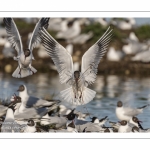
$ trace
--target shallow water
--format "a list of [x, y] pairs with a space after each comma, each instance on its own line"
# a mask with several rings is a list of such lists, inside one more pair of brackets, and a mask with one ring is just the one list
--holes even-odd
[[[90, 112], [91, 116], [96, 116], [100, 119], [103, 117], [108, 116], [110, 121], [117, 121], [117, 118], [115, 114], [115, 109], [117, 101], [119, 100], [123, 101], [126, 105], [128, 105], [132, 107], [140, 107], [147, 104], [150, 104], [150, 78], [146, 77], [145, 78], [129, 77], [121, 77], [114, 75], [110, 75], [106, 77], [104, 76], [98, 75], [95, 84], [92, 85], [94, 86], [89, 87], [97, 92], [95, 99], [86, 105], [87, 109], [87, 110], [81, 106], [77, 108], [79, 110], [83, 112]], [[12, 75], [0, 74], [0, 96], [2, 99], [6, 99], [11, 97], [14, 93], [18, 94], [17, 91], [19, 85], [24, 84], [27, 86], [29, 94], [38, 97], [49, 97], [52, 95], [54, 100], [59, 98], [59, 92], [62, 90], [67, 88], [67, 85], [63, 84], [64, 85], [60, 85], [58, 76], [51, 76], [47, 74], [43, 74], [35, 73], [37, 74], [23, 79], [17, 79], [10, 76]], [[146, 128], [150, 127], [150, 107], [149, 107], [144, 110], [142, 114], [138, 115], [139, 121], [140, 119], [143, 123], [142, 124], [144, 128]], [[106, 124], [109, 125], [109, 123]]]

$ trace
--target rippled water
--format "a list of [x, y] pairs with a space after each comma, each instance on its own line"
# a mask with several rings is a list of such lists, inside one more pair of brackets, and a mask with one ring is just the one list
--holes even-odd
[[[97, 116], [99, 119], [105, 116], [108, 116], [110, 121], [117, 121], [117, 118], [115, 114], [115, 109], [117, 101], [119, 100], [123, 101], [126, 105], [128, 105], [132, 107], [140, 107], [142, 106], [150, 103], [150, 78], [124, 77], [120, 77], [115, 75], [103, 76], [102, 76], [98, 75], [95, 83], [93, 86], [89, 87], [97, 92], [95, 99], [86, 105], [87, 109], [84, 108], [80, 106], [77, 109], [83, 112], [87, 112], [87, 110], [92, 114], [92, 116]], [[47, 74], [41, 74], [37, 73], [36, 75], [31, 76], [24, 79], [17, 79], [10, 76], [12, 75], [0, 74], [0, 96], [2, 99], [11, 98], [9, 97], [15, 93], [18, 94], [17, 91], [18, 87], [21, 83], [26, 85], [28, 89], [28, 93], [31, 95], [39, 97], [48, 97], [52, 94], [54, 99], [58, 99], [59, 97], [59, 92], [64, 89], [67, 88], [67, 85], [60, 85], [58, 76], [51, 76]], [[147, 107], [142, 114], [138, 115], [139, 121], [140, 119], [143, 123], [142, 124], [144, 128], [150, 127], [150, 107]]]

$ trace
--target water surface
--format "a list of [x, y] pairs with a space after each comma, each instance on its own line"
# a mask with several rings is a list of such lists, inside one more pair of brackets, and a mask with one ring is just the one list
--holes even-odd
[[[100, 75], [98, 76], [97, 77], [96, 82], [90, 87], [89, 87], [97, 92], [96, 96], [93, 101], [92, 101], [86, 105], [86, 106], [87, 110], [85, 108], [80, 106], [77, 109], [83, 112], [87, 112], [87, 111], [91, 113], [91, 116], [97, 116], [99, 119], [103, 117], [108, 116], [110, 121], [116, 121], [118, 120], [115, 113], [116, 104], [118, 100], [124, 101], [125, 105], [128, 105], [132, 107], [140, 107], [147, 104], [150, 104], [150, 78], [146, 77], [145, 78], [129, 77], [121, 77], [114, 75], [104, 76]], [[44, 97], [46, 98], [53, 97], [53, 99], [59, 99], [59, 92], [67, 88], [67, 85], [63, 84], [62, 86], [59, 82], [59, 77], [57, 76], [51, 76], [47, 74], [44, 74], [36, 73], [36, 75], [30, 76], [26, 78], [22, 79], [18, 79], [14, 78], [10, 75], [2, 74], [0, 74], [0, 96], [2, 99], [6, 99], [11, 97], [14, 93], [18, 94], [17, 91], [19, 85], [24, 84], [27, 86], [29, 94], [38, 97]], [[140, 119], [143, 123], [142, 124], [144, 128], [146, 128], [150, 127], [150, 107], [147, 107], [142, 114], [138, 115], [139, 121]]]

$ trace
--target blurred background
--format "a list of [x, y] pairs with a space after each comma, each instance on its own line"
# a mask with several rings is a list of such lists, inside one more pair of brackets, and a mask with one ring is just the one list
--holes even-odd
[[[51, 18], [49, 22], [48, 32], [61, 44], [69, 51], [73, 58], [74, 66], [75, 70], [80, 70], [81, 59], [85, 51], [99, 39], [109, 26], [113, 29], [113, 37], [107, 52], [101, 61], [98, 68], [98, 75], [94, 84], [90, 88], [97, 92], [95, 99], [86, 105], [86, 106], [91, 114], [100, 117], [109, 116], [110, 120], [116, 120], [115, 111], [116, 104], [118, 100], [122, 100], [125, 104], [127, 103], [134, 107], [139, 107], [148, 103], [150, 99], [150, 26], [150, 18]], [[37, 69], [37, 73], [31, 76], [21, 79], [16, 79], [11, 76], [14, 70], [18, 67], [18, 63], [12, 59], [16, 55], [16, 51], [12, 48], [7, 40], [7, 36], [3, 22], [3, 18], [0, 18], [0, 94], [1, 100], [9, 99], [12, 94], [17, 93], [16, 90], [20, 84], [25, 84], [29, 90], [29, 94], [47, 99], [59, 99], [59, 92], [68, 86], [59, 84], [59, 77], [55, 67], [51, 59], [46, 52], [41, 44], [37, 45], [33, 52], [35, 60], [32, 62], [32, 66]], [[20, 33], [24, 49], [28, 47], [28, 43], [36, 23], [38, 22], [39, 18], [13, 18], [16, 24]], [[150, 117], [149, 108], [147, 108], [143, 114], [139, 115], [140, 119], [144, 122], [144, 126], [148, 127], [149, 123], [148, 118]], [[77, 107], [83, 111], [86, 112], [83, 107]]]

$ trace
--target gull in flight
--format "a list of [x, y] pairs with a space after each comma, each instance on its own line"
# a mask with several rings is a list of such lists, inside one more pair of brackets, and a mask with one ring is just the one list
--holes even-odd
[[27, 49], [23, 50], [23, 47], [20, 34], [19, 33], [15, 23], [13, 19], [11, 18], [4, 18], [3, 21], [5, 25], [6, 31], [8, 36], [8, 40], [11, 44], [12, 48], [13, 46], [17, 52], [18, 56], [13, 58], [15, 59], [14, 60], [18, 61], [18, 65], [17, 69], [13, 72], [12, 76], [16, 78], [23, 78], [33, 74], [37, 72], [38, 71], [34, 68], [33, 68], [31, 64], [34, 59], [32, 52], [34, 47], [36, 46], [36, 44], [40, 42], [39, 33], [41, 27], [47, 28], [48, 26], [49, 18], [41, 18], [36, 25], [33, 32]]
[[92, 100], [95, 96], [96, 92], [86, 87], [91, 84], [95, 82], [97, 71], [98, 65], [100, 61], [106, 52], [107, 49], [112, 35], [112, 29], [109, 27], [107, 30], [97, 42], [86, 51], [82, 58], [82, 63], [81, 72], [79, 71], [74, 71], [73, 68], [73, 63], [72, 58], [68, 51], [61, 45], [43, 28], [42, 27], [39, 33], [40, 39], [41, 37], [41, 42], [52, 59], [56, 67], [59, 74], [61, 84], [66, 83], [70, 85], [70, 87], [60, 92], [60, 96], [63, 100], [76, 106], [80, 105], [84, 105]]

